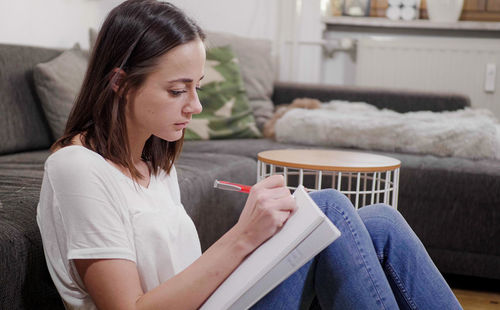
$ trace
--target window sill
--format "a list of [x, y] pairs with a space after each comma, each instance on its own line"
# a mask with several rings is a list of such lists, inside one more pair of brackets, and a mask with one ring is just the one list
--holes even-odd
[[429, 20], [422, 19], [409, 21], [397, 20], [391, 20], [387, 18], [379, 17], [358, 17], [337, 16], [333, 17], [323, 17], [322, 22], [327, 25], [328, 30], [340, 27], [347, 27], [364, 28], [368, 29], [373, 28], [385, 28], [393, 30], [417, 30], [424, 31], [428, 30], [433, 31], [437, 30], [444, 31], [467, 31], [500, 33], [500, 22], [463, 21], [448, 23], [433, 22]]

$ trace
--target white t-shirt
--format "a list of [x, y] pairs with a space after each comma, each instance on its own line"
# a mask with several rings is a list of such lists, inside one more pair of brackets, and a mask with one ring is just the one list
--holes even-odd
[[163, 171], [156, 176], [152, 175], [147, 188], [135, 183], [97, 153], [82, 146], [75, 145], [62, 148], [50, 156], [45, 163], [45, 170], [37, 212], [37, 220], [41, 233], [48, 268], [55, 285], [67, 308], [72, 309], [96, 309], [95, 305], [86, 291], [72, 260], [77, 259], [87, 259], [110, 258], [131, 260], [136, 263], [143, 290], [147, 292], [182, 271], [202, 254], [196, 228], [181, 203], [176, 171], [173, 166], [169, 175]]

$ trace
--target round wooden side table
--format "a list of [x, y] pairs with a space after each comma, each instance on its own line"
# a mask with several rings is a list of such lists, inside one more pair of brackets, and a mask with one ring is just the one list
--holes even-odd
[[399, 181], [400, 161], [390, 157], [368, 153], [333, 150], [303, 149], [286, 149], [282, 150], [271, 150], [258, 153], [258, 159], [257, 182], [271, 175], [280, 174], [284, 176], [287, 187], [293, 190], [298, 186], [302, 185], [311, 191], [329, 188], [334, 188], [345, 194], [353, 203], [356, 208], [375, 203], [385, 203], [397, 209], [397, 204]]

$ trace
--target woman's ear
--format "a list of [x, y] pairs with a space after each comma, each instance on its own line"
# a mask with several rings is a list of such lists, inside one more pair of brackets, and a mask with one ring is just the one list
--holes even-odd
[[112, 72], [113, 72], [110, 83], [111, 83], [111, 87], [115, 93], [119, 90], [120, 86], [124, 79], [126, 75], [125, 71], [122, 69], [118, 68], [114, 68]]

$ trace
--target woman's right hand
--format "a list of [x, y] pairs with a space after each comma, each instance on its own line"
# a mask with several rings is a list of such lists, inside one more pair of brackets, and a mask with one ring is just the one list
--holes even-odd
[[273, 175], [261, 181], [253, 186], [250, 193], [244, 208], [236, 225], [240, 231], [247, 244], [254, 249], [276, 233], [283, 225], [296, 208], [296, 204], [294, 199], [289, 190], [285, 185], [283, 176], [279, 175]]

